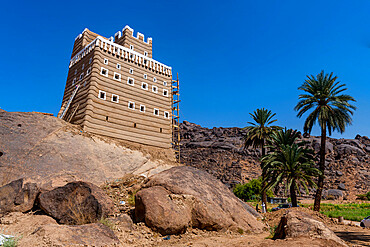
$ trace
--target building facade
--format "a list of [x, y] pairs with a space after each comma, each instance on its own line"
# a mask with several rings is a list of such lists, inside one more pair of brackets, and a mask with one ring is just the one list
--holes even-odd
[[178, 90], [173, 90], [172, 82], [172, 68], [153, 59], [151, 38], [144, 39], [144, 35], [138, 32], [134, 37], [134, 30], [127, 25], [123, 30], [116, 33], [114, 37], [105, 38], [86, 29], [75, 39], [61, 108], [57, 116], [72, 123], [81, 125], [85, 131], [92, 133], [146, 145], [164, 148], [171, 148], [173, 127], [172, 119], [173, 93], [178, 94]]

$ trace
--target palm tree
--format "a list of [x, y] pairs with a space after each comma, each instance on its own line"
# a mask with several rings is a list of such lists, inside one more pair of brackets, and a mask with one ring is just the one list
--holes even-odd
[[272, 152], [262, 158], [263, 172], [265, 175], [265, 182], [267, 182], [263, 190], [266, 190], [276, 186], [280, 183], [285, 182], [286, 186], [286, 189], [289, 188], [290, 195], [293, 207], [297, 207], [297, 197], [296, 190], [299, 190], [299, 186], [303, 186], [308, 194], [308, 186], [317, 187], [312, 178], [320, 174], [320, 171], [314, 167], [313, 150], [305, 147], [303, 142], [296, 142], [298, 135], [296, 131], [284, 129], [273, 135], [270, 148], [271, 148]]
[[[272, 118], [277, 114], [273, 113], [269, 110], [263, 108], [255, 110], [252, 115], [252, 113], [249, 114], [255, 122], [248, 122], [249, 126], [245, 127], [247, 133], [244, 139], [244, 148], [247, 148], [251, 146], [254, 148], [262, 148], [262, 157], [265, 156], [266, 151], [265, 148], [266, 141], [269, 140], [272, 134], [277, 130], [281, 128], [277, 126], [272, 126], [270, 125], [278, 120]], [[262, 191], [262, 202], [266, 204], [267, 202], [266, 192]], [[262, 172], [262, 180], [264, 180], [264, 175]], [[264, 184], [261, 185], [264, 187]], [[262, 169], [262, 164], [261, 167]]]
[[348, 89], [337, 80], [337, 76], [333, 76], [333, 73], [325, 74], [322, 70], [317, 76], [308, 76], [304, 83], [297, 89], [304, 91], [304, 94], [299, 95], [300, 102], [295, 106], [295, 110], [298, 111], [297, 117], [301, 118], [304, 114], [310, 110], [313, 110], [307, 117], [304, 124], [304, 133], [311, 133], [312, 127], [318, 122], [321, 129], [321, 142], [319, 167], [321, 174], [318, 180], [318, 188], [316, 192], [314, 206], [314, 211], [319, 211], [324, 182], [325, 160], [326, 138], [326, 131], [328, 130], [330, 136], [333, 131], [336, 131], [342, 133], [345, 131], [345, 127], [351, 124], [352, 120], [351, 116], [356, 107], [349, 103], [356, 100], [352, 97], [345, 94], [339, 94]]

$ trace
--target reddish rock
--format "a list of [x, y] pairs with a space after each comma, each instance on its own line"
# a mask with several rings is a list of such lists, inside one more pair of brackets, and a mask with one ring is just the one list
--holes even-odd
[[176, 201], [171, 198], [170, 193], [162, 187], [158, 186], [147, 188], [140, 191], [136, 194], [135, 201], [135, 213], [138, 221], [145, 221], [146, 225], [159, 232], [164, 235], [169, 234], [177, 234], [184, 233], [190, 225], [191, 219], [191, 215], [190, 208], [182, 203], [176, 203]]
[[15, 212], [24, 212], [28, 211], [32, 209], [36, 198], [39, 193], [39, 187], [34, 183], [28, 183], [24, 184], [23, 179], [19, 179], [1, 187], [0, 190], [0, 213]]
[[[182, 166], [169, 169], [151, 177], [148, 182], [144, 185], [145, 189], [137, 193], [135, 207], [136, 216], [138, 221], [145, 221], [149, 227], [161, 231], [162, 234], [169, 234], [176, 233], [187, 226], [209, 230], [224, 230], [228, 229], [235, 230], [239, 228], [245, 231], [257, 232], [261, 232], [264, 226], [261, 222], [257, 220], [258, 213], [252, 208], [238, 199], [225, 185], [206, 172], [190, 167]], [[189, 216], [191, 219], [189, 223]]]
[[281, 218], [281, 220], [275, 232], [274, 239], [297, 238], [301, 237], [305, 237], [321, 239], [325, 239], [336, 243], [337, 246], [348, 246], [341, 239], [322, 222], [312, 218], [309, 214], [302, 212], [294, 210], [288, 210]]
[[79, 181], [69, 183], [65, 186], [56, 188], [50, 191], [41, 193], [39, 197], [39, 204], [41, 209], [49, 215], [58, 220], [58, 222], [66, 224], [82, 224], [95, 222], [103, 217], [110, 215], [115, 212], [114, 204], [108, 196], [96, 185], [85, 182]]

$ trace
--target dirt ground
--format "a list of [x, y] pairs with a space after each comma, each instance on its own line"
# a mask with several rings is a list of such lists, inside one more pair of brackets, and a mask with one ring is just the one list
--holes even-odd
[[[198, 246], [196, 247], [215, 246], [276, 246], [280, 247], [293, 245], [296, 247], [300, 246], [304, 247], [315, 246], [337, 246], [335, 242], [319, 239], [300, 238], [281, 240], [274, 240], [268, 239], [270, 232], [266, 231], [260, 234], [241, 233], [231, 232], [212, 232], [195, 229], [189, 229], [185, 234], [169, 236], [164, 236], [152, 231], [142, 223], [133, 224], [126, 221], [118, 222], [112, 226], [115, 234], [121, 242], [121, 246], [160, 246], [164, 247], [175, 246]], [[31, 213], [24, 214], [20, 213], [12, 213], [8, 215], [0, 218], [0, 233], [11, 234], [21, 238], [19, 242], [19, 247], [38, 246], [60, 246], [53, 242], [58, 237], [50, 236], [41, 238], [34, 234], [42, 225], [51, 224], [57, 224], [53, 219], [45, 215], [38, 215]], [[364, 229], [360, 227], [347, 225], [339, 225], [333, 220], [319, 214], [313, 213], [312, 216], [322, 221], [350, 246], [370, 246], [370, 229]], [[270, 226], [277, 224], [283, 211], [265, 214], [265, 222]]]

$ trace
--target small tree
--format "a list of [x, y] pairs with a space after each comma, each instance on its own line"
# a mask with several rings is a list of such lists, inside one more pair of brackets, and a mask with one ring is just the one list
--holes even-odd
[[297, 142], [298, 133], [296, 131], [284, 129], [280, 131], [272, 136], [271, 141], [271, 152], [262, 158], [263, 171], [265, 175], [266, 185], [263, 189], [266, 190], [274, 187], [280, 183], [285, 182], [287, 190], [289, 188], [290, 195], [293, 207], [297, 207], [297, 195], [296, 190], [300, 191], [298, 187], [303, 186], [308, 194], [308, 187], [310, 186], [317, 187], [313, 180], [313, 177], [317, 176], [321, 173], [318, 169], [314, 168], [314, 160], [313, 156], [314, 154], [313, 150], [305, 147], [303, 142]]
[[[262, 185], [262, 181], [261, 177], [257, 179], [253, 179], [248, 182], [244, 184], [238, 184], [234, 187], [233, 191], [236, 196], [241, 199], [245, 201], [249, 201], [258, 199], [261, 194], [262, 188], [261, 183]], [[266, 192], [267, 196], [272, 197], [273, 195], [272, 191], [269, 190]]]

